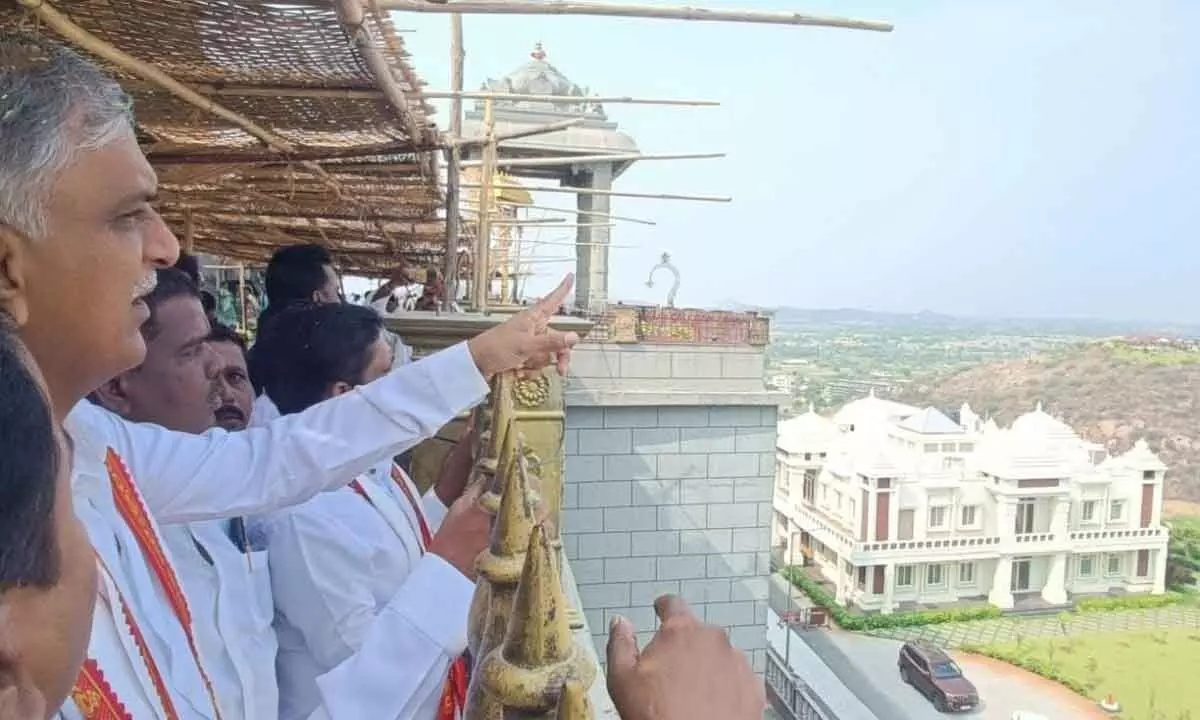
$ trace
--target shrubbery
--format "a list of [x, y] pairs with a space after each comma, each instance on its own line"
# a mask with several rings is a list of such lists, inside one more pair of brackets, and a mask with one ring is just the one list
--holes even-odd
[[842, 606], [816, 581], [811, 578], [800, 568], [790, 567], [782, 570], [782, 575], [807, 595], [814, 604], [827, 608], [837, 624], [845, 630], [862, 631], [907, 627], [911, 627], [996, 618], [1003, 614], [1000, 610], [992, 606], [970, 607], [905, 613], [861, 615], [852, 614]]
[[[807, 575], [800, 567], [787, 567], [780, 572], [789, 582], [806, 594], [814, 604], [828, 609], [836, 623], [842, 628], [853, 631], [865, 631], [907, 627], [912, 627], [998, 618], [1003, 616], [1003, 611], [993, 606], [979, 606], [903, 613], [860, 615], [849, 612], [818, 582]], [[1188, 595], [1172, 592], [1159, 595], [1135, 595], [1086, 599], [1079, 602], [1072, 612], [1080, 614], [1095, 612], [1159, 608], [1174, 605], [1188, 599]]]

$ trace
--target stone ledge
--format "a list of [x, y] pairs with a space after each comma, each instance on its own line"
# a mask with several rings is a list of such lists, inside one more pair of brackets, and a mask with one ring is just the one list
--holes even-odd
[[698, 392], [686, 390], [627, 390], [607, 389], [603, 390], [569, 389], [564, 392], [565, 406], [573, 407], [665, 406], [780, 406], [790, 402], [790, 394], [770, 391], [748, 392]]
[[[619, 720], [619, 716], [607, 692], [606, 677], [594, 644], [591, 629], [588, 624], [575, 579], [565, 553], [562, 553], [560, 563], [562, 585], [569, 603], [580, 612], [583, 622], [583, 627], [575, 631], [575, 639], [578, 644], [594, 663], [598, 671], [596, 679], [587, 692], [592, 711], [592, 717], [596, 720]], [[607, 632], [607, 628], [603, 628], [602, 632]]]

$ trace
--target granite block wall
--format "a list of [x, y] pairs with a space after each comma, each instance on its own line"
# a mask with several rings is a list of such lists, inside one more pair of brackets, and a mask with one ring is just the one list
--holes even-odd
[[763, 397], [744, 398], [753, 404], [698, 405], [568, 406], [566, 419], [563, 530], [565, 548], [599, 655], [603, 657], [609, 619], [619, 613], [634, 623], [643, 642], [648, 642], [657, 624], [651, 604], [661, 593], [682, 595], [706, 621], [728, 628], [732, 642], [749, 654], [756, 670], [762, 673], [765, 663], [769, 530], [777, 415], [775, 403], [763, 404]]

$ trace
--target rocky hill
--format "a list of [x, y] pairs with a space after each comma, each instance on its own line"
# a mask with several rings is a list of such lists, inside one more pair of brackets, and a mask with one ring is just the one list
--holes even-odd
[[1144, 437], [1169, 467], [1167, 497], [1200, 502], [1200, 352], [1188, 347], [1109, 341], [1084, 345], [1052, 355], [982, 366], [945, 377], [914, 383], [897, 398], [910, 404], [956, 410], [965, 400], [980, 414], [989, 413], [1003, 426], [1041, 401], [1046, 411], [1061, 417], [1089, 440], [1105, 443], [1113, 453], [1127, 450], [1136, 439]]

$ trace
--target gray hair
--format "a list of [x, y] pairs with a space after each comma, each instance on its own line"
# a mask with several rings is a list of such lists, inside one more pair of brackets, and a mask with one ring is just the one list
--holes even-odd
[[0, 223], [34, 238], [42, 238], [46, 232], [45, 204], [58, 174], [73, 163], [80, 152], [101, 148], [133, 130], [131, 101], [120, 85], [92, 62], [58, 44], [38, 37], [19, 34], [0, 38]]

